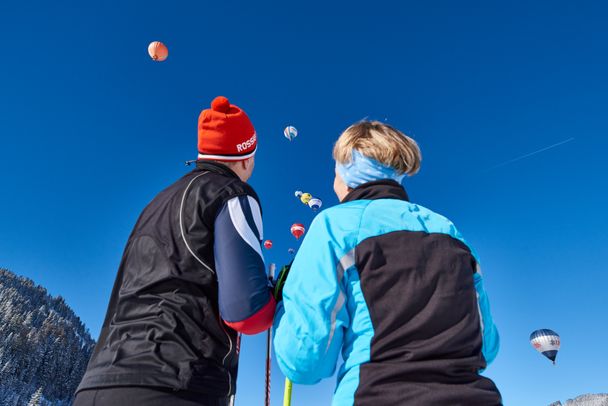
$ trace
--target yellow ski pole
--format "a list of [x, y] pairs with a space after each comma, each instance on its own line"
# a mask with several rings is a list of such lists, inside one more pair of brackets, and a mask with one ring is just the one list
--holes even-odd
[[[280, 295], [281, 291], [290, 268], [291, 264], [284, 266], [279, 274], [277, 281], [276, 281], [274, 293], [275, 300], [281, 300]], [[287, 377], [285, 380], [283, 406], [291, 406], [292, 387], [292, 383]]]
[[292, 383], [287, 377], [285, 380], [284, 397], [283, 402], [283, 406], [291, 406], [292, 385]]

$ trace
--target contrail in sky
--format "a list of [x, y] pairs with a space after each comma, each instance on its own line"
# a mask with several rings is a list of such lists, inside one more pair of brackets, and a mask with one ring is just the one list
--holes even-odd
[[501, 163], [487, 169], [486, 171], [488, 171], [519, 161], [548, 150], [562, 145], [572, 141], [576, 138], [572, 137], [565, 140], [538, 150], [518, 157]]

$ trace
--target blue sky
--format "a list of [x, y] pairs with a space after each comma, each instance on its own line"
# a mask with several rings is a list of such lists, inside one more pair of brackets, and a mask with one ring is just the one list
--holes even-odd
[[[333, 206], [331, 146], [344, 127], [365, 117], [388, 121], [417, 139], [425, 156], [420, 174], [404, 182], [412, 200], [450, 217], [479, 253], [502, 343], [501, 353], [486, 374], [495, 380], [507, 405], [541, 405], [586, 393], [607, 392], [608, 353], [602, 349], [607, 333], [606, 257], [608, 240], [606, 173], [608, 86], [608, 7], [598, 2], [383, 2], [165, 2], [21, 2], [8, 0], [0, 3], [0, 30], [3, 40], [0, 68], [0, 264], [43, 285], [54, 295], [62, 294], [97, 339], [124, 244], [141, 209], [156, 193], [187, 171], [182, 162], [196, 156], [196, 119], [214, 96], [224, 95], [246, 110], [256, 126], [260, 144], [252, 183], [262, 198], [266, 233], [275, 243], [266, 260], [280, 264], [288, 260], [287, 248], [295, 246], [288, 228], [295, 220], [309, 224], [313, 215], [292, 196], [295, 189], [308, 190]], [[245, 339], [242, 350], [237, 405], [256, 405], [264, 400], [264, 336]], [[535, 353], [527, 339], [535, 328], [553, 328], [563, 337], [556, 368]], [[293, 405], [329, 404], [334, 382], [330, 379], [315, 387], [295, 386]], [[147, 57], [147, 43], [162, 40], [171, 50], [168, 61], [156, 64]], [[571, 138], [568, 143], [504, 166], [499, 164]], [[275, 364], [272, 394], [277, 404], [282, 394], [282, 377]], [[282, 128], [289, 124], [298, 127], [301, 136], [291, 144], [282, 137]]]

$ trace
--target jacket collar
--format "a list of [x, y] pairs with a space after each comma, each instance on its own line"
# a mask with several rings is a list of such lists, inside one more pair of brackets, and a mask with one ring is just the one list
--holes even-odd
[[214, 161], [201, 160], [197, 160], [196, 163], [197, 170], [204, 170], [213, 172], [221, 174], [226, 176], [233, 177], [238, 179], [239, 178], [237, 174], [227, 166], [221, 163]]
[[393, 180], [381, 180], [365, 183], [350, 191], [340, 203], [345, 203], [350, 201], [359, 200], [393, 199], [409, 201], [408, 195], [404, 188], [400, 184]]

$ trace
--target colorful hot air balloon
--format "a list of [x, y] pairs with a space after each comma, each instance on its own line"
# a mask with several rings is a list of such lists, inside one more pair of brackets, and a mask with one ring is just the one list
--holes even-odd
[[167, 59], [168, 55], [168, 50], [166, 46], [162, 42], [158, 41], [154, 41], [149, 44], [148, 48], [148, 52], [150, 56], [154, 61], [161, 62]]
[[309, 193], [303, 193], [300, 197], [301, 202], [304, 204], [308, 204], [309, 201], [313, 198], [311, 194]]
[[271, 240], [268, 240], [264, 241], [264, 247], [267, 249], [271, 249], [273, 245], [272, 241]]
[[284, 130], [284, 136], [290, 141], [297, 137], [298, 133], [298, 132], [296, 128], [292, 126], [287, 126]]
[[322, 206], [322, 202], [320, 199], [316, 198], [313, 198], [309, 200], [308, 205], [314, 212], [318, 211]]
[[530, 342], [533, 347], [539, 352], [550, 360], [555, 364], [557, 353], [560, 348], [560, 339], [559, 335], [555, 332], [549, 329], [541, 329], [533, 332], [530, 336]]
[[293, 236], [297, 239], [299, 239], [305, 232], [305, 228], [302, 224], [298, 223], [294, 223], [291, 227], [291, 232]]

